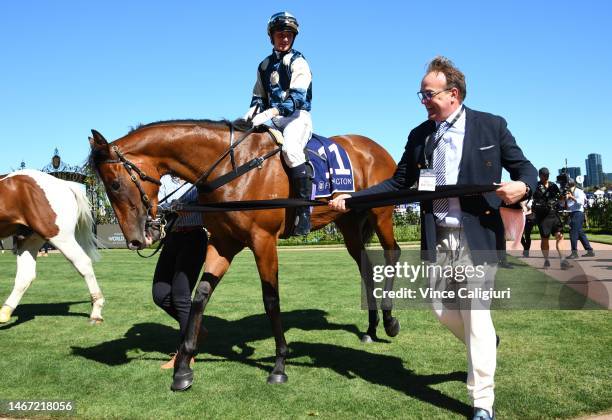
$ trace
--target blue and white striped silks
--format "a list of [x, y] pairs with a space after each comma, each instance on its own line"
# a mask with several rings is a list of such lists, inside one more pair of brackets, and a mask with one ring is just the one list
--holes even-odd
[[308, 63], [301, 53], [293, 49], [285, 53], [274, 52], [263, 60], [258, 67], [257, 78], [253, 91], [253, 96], [251, 102], [251, 107], [259, 105], [259, 112], [272, 107], [277, 108], [282, 116], [288, 116], [299, 110], [310, 111], [312, 96], [312, 76]]

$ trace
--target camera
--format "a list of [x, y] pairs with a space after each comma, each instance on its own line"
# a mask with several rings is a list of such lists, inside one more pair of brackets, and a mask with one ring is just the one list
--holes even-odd
[[560, 192], [561, 197], [565, 197], [570, 191], [568, 184], [569, 184], [570, 178], [566, 171], [566, 168], [562, 168], [561, 173], [556, 178], [556, 182], [559, 186]]

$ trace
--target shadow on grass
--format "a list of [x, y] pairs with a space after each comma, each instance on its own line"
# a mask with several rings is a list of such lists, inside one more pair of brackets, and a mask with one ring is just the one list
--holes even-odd
[[[331, 370], [349, 379], [360, 378], [370, 383], [390, 388], [427, 403], [468, 417], [472, 412], [472, 407], [429, 386], [450, 381], [466, 382], [468, 373], [459, 371], [443, 374], [419, 375], [404, 367], [402, 359], [394, 356], [370, 353], [363, 350], [344, 347], [332, 344], [295, 342], [289, 344], [291, 351], [288, 365], [292, 365]], [[301, 357], [307, 357], [311, 359], [312, 363], [304, 363], [293, 360]]]
[[[434, 389], [431, 385], [452, 381], [466, 382], [466, 372], [429, 375], [418, 375], [404, 367], [402, 358], [372, 353], [364, 350], [329, 344], [294, 342], [289, 344], [291, 350], [286, 364], [329, 370], [350, 379], [358, 377], [370, 383], [390, 388], [425, 402], [466, 416], [471, 413], [471, 407]], [[272, 338], [270, 325], [266, 314], [257, 314], [234, 321], [227, 321], [214, 316], [205, 316], [204, 320], [210, 334], [203, 345], [195, 363], [235, 362], [269, 372], [274, 362], [274, 356], [257, 359], [252, 358], [255, 348], [249, 343]], [[111, 366], [123, 365], [133, 360], [163, 360], [146, 354], [152, 352], [168, 353], [175, 350], [178, 331], [171, 327], [156, 323], [140, 323], [131, 327], [122, 338], [102, 343], [88, 348], [72, 347], [73, 354]], [[295, 310], [282, 314], [285, 331], [295, 328], [307, 331], [324, 330], [346, 331], [358, 338], [360, 333], [356, 325], [330, 323], [326, 318], [327, 312], [320, 310]], [[296, 360], [303, 357], [310, 358], [310, 363]]]
[[22, 304], [17, 307], [11, 317], [16, 317], [16, 320], [5, 325], [0, 326], [0, 330], [4, 330], [12, 328], [24, 323], [32, 320], [38, 316], [72, 316], [89, 318], [89, 313], [84, 313], [70, 312], [70, 305], [88, 303], [90, 301], [75, 301], [71, 302], [67, 302], [43, 304]]
[[[150, 352], [170, 353], [176, 351], [178, 344], [178, 331], [174, 328], [159, 323], [140, 323], [132, 326], [125, 334], [123, 338], [105, 342], [89, 348], [72, 347], [73, 354], [112, 366], [124, 364], [136, 359], [152, 359], [143, 353]], [[265, 314], [258, 314], [245, 317], [236, 321], [228, 321], [218, 317], [208, 315], [204, 315], [204, 323], [209, 332], [208, 338], [204, 341], [200, 351], [208, 355], [220, 357], [225, 359], [249, 364], [268, 372], [269, 367], [248, 359], [255, 351], [248, 343], [273, 337], [269, 321]], [[330, 323], [326, 318], [327, 312], [320, 310], [298, 310], [282, 313], [282, 319], [285, 331], [295, 328], [308, 331], [313, 330], [343, 330], [360, 337], [360, 332], [355, 325]]]

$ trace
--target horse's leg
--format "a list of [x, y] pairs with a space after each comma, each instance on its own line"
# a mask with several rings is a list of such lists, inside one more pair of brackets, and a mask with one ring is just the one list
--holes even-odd
[[40, 236], [34, 234], [22, 241], [17, 249], [17, 269], [14, 288], [9, 296], [0, 310], [0, 323], [8, 322], [12, 313], [19, 303], [24, 294], [36, 276], [36, 260], [38, 252], [44, 241]]
[[85, 280], [90, 294], [92, 305], [92, 310], [90, 316], [90, 323], [93, 325], [103, 322], [102, 311], [105, 300], [96, 279], [91, 260], [75, 239], [74, 236], [60, 232], [61, 233], [48, 241], [57, 248], [72, 264], [79, 273]]
[[[370, 210], [368, 215], [370, 222], [374, 228], [382, 247], [385, 251], [385, 260], [387, 265], [394, 266], [397, 262], [399, 258], [400, 248], [395, 239], [393, 229], [393, 207], [384, 207], [382, 208], [374, 208]], [[400, 323], [392, 314], [391, 302], [382, 301], [382, 307], [384, 328], [388, 336], [394, 337], [400, 332]], [[385, 285], [385, 289], [393, 290], [393, 277]]]
[[279, 384], [287, 382], [288, 378], [285, 372], [285, 360], [287, 356], [288, 349], [282, 326], [280, 312], [280, 304], [278, 278], [278, 257], [275, 237], [266, 233], [261, 233], [256, 236], [256, 240], [253, 246], [253, 250], [261, 282], [263, 300], [265, 311], [270, 321], [274, 336], [275, 341], [276, 353], [275, 365], [267, 379], [267, 384]]
[[368, 328], [365, 334], [362, 336], [361, 341], [365, 343], [370, 343], [378, 337], [376, 332], [379, 320], [376, 302], [373, 297], [373, 285], [371, 271], [371, 265], [367, 259], [365, 262], [367, 266], [365, 272], [363, 271], [362, 260], [365, 251], [364, 240], [362, 233], [363, 223], [368, 223], [363, 216], [351, 212], [344, 215], [335, 221], [336, 225], [342, 233], [345, 245], [349, 253], [356, 263], [360, 272], [361, 278], [364, 283], [368, 309]]
[[176, 357], [171, 391], [184, 391], [191, 387], [193, 380], [193, 371], [190, 366], [190, 361], [197, 351], [198, 345], [198, 338], [201, 331], [201, 326], [204, 310], [214, 290], [229, 267], [234, 256], [243, 248], [242, 244], [232, 241], [228, 238], [224, 238], [222, 242], [216, 242], [214, 236], [208, 244], [204, 272], [198, 285], [191, 306], [187, 328], [184, 340], [180, 346]]

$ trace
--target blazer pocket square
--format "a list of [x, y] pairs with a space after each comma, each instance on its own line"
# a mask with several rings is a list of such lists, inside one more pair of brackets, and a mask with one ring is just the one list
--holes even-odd
[[490, 149], [495, 147], [495, 145], [491, 145], [487, 146], [481, 147], [478, 149], [482, 151]]

